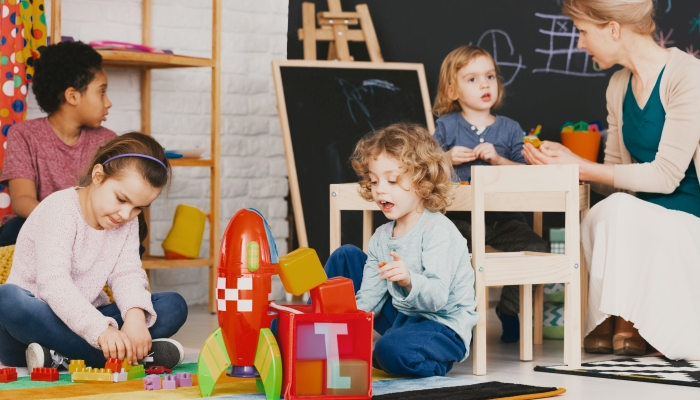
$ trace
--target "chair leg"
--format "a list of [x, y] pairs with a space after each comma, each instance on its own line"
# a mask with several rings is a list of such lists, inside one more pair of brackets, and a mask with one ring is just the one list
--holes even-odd
[[477, 308], [479, 319], [475, 328], [474, 329], [474, 335], [472, 351], [473, 363], [473, 375], [486, 375], [486, 315], [488, 308], [486, 301], [485, 291], [487, 288], [483, 286], [483, 281], [481, 277], [481, 273], [477, 271], [475, 286], [476, 290]]
[[583, 248], [581, 248], [580, 266], [580, 281], [581, 303], [581, 347], [583, 347], [583, 342], [585, 334], [587, 314], [588, 299], [589, 281], [589, 275], [583, 252]]
[[536, 285], [534, 301], [534, 332], [533, 343], [536, 345], [541, 345], [543, 342], [543, 325], [544, 293], [544, 284]]
[[565, 314], [564, 321], [565, 325], [564, 346], [564, 363], [571, 367], [578, 368], [581, 364], [581, 349], [580, 345], [581, 341], [580, 319], [580, 312], [581, 308], [580, 299], [580, 283], [578, 273], [573, 273], [572, 282], [565, 285]]
[[520, 356], [521, 361], [531, 361], [533, 358], [533, 343], [532, 298], [532, 284], [520, 286]]

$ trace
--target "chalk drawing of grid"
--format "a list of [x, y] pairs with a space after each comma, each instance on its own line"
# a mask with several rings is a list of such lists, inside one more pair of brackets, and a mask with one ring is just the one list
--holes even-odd
[[[537, 68], [532, 70], [533, 73], [555, 73], [575, 76], [588, 77], [598, 77], [605, 76], [605, 72], [589, 71], [589, 63], [592, 70], [593, 64], [585, 50], [579, 50], [577, 47], [577, 42], [579, 35], [578, 31], [573, 24], [571, 19], [565, 16], [536, 13], [535, 16], [544, 19], [551, 19], [551, 27], [549, 31], [540, 28], [539, 32], [549, 36], [549, 49], [535, 49], [536, 52], [549, 55], [546, 68]], [[583, 54], [585, 58], [582, 71], [571, 70], [572, 55]], [[566, 64], [565, 69], [552, 68], [552, 62], [555, 57], [562, 57], [566, 55]], [[555, 38], [568, 38], [568, 48], [555, 48]]]

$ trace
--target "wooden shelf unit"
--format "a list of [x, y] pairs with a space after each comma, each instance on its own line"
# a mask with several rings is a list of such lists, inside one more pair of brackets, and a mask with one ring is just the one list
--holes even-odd
[[[151, 135], [151, 69], [211, 67], [211, 129], [210, 142], [211, 159], [203, 159], [181, 158], [168, 160], [173, 167], [206, 167], [210, 169], [210, 203], [209, 256], [204, 258], [181, 260], [172, 260], [150, 255], [150, 234], [143, 243], [146, 249], [142, 265], [145, 270], [170, 268], [209, 267], [209, 312], [216, 312], [215, 286], [216, 270], [219, 249], [220, 189], [220, 118], [221, 106], [220, 102], [221, 64], [221, 24], [222, 0], [212, 0], [212, 58], [203, 58], [169, 54], [157, 54], [129, 51], [107, 50], [97, 50], [103, 56], [103, 66], [107, 68], [131, 68], [140, 70], [141, 78], [141, 132]], [[142, 0], [142, 44], [152, 46], [152, 0]], [[51, 38], [61, 38], [61, 0], [51, 0]], [[148, 224], [150, 221], [150, 216], [147, 209], [145, 215]]]

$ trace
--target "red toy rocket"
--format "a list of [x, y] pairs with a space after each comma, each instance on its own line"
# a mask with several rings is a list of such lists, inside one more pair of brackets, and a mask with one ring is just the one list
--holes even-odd
[[279, 273], [278, 254], [273, 236], [265, 218], [256, 209], [248, 208], [237, 212], [228, 224], [222, 240], [217, 279], [217, 313], [225, 345], [233, 367], [230, 375], [240, 377], [258, 377], [254, 364], [260, 329], [269, 327], [277, 313], [268, 310], [268, 297], [271, 291], [271, 276]]

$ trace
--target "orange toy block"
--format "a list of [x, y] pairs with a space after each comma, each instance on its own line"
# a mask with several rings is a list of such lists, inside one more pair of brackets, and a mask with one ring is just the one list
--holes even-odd
[[4, 369], [0, 369], [0, 383], [7, 383], [15, 381], [17, 381], [17, 375], [16, 368], [2, 368]]
[[294, 378], [296, 386], [296, 394], [299, 396], [319, 396], [323, 394], [323, 360], [314, 360], [312, 361], [296, 361], [296, 374]]
[[322, 266], [317, 254], [314, 249], [306, 248], [302, 247], [291, 252], [286, 255], [279, 258], [279, 275], [286, 291], [294, 295], [299, 296], [324, 282], [328, 279]]
[[331, 314], [353, 312], [357, 311], [357, 308], [352, 280], [342, 277], [335, 277], [328, 280], [315, 288], [311, 289], [311, 297], [315, 313], [326, 313]]
[[59, 376], [58, 372], [56, 368], [34, 368], [30, 375], [32, 381], [44, 381], [51, 382], [59, 380]]
[[104, 367], [104, 369], [109, 369], [113, 372], [120, 372], [120, 371], [122, 367], [123, 360], [121, 360], [113, 358], [108, 358]]

